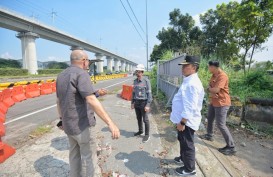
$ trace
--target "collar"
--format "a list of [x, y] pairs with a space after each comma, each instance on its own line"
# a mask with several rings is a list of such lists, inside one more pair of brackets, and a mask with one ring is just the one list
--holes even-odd
[[222, 70], [220, 68], [216, 74], [213, 74], [213, 77], [216, 77], [222, 73]]
[[141, 79], [137, 78], [137, 80], [138, 82], [142, 82], [144, 78], [142, 76]]
[[192, 74], [186, 77], [184, 77], [183, 82], [188, 82], [193, 79], [197, 77], [198, 76], [197, 73], [193, 73], [195, 74]]

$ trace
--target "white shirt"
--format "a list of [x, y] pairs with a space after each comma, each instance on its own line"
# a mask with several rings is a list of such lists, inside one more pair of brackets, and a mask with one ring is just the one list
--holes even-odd
[[197, 74], [198, 73], [196, 73], [182, 79], [184, 80], [180, 88], [174, 97], [172, 101], [172, 111], [170, 119], [173, 123], [178, 124], [183, 119], [181, 118], [187, 119], [187, 121], [186, 125], [196, 131], [199, 129], [199, 126], [202, 118], [201, 113], [202, 105], [204, 97], [204, 89], [202, 84]]

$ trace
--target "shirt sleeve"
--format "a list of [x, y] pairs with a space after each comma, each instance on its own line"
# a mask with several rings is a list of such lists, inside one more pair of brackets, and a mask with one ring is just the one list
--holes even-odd
[[134, 87], [135, 81], [133, 81], [133, 86], [132, 95], [132, 99], [131, 104], [134, 104], [135, 102], [135, 98], [134, 100], [135, 96], [135, 92]]
[[152, 99], [152, 95], [151, 84], [149, 80], [146, 81], [147, 85], [147, 94], [146, 92], [147, 96], [147, 102], [146, 106], [149, 107], [150, 107], [150, 105], [152, 101], [153, 97]]
[[83, 97], [81, 98], [86, 98], [86, 97], [91, 95], [95, 93], [95, 90], [91, 81], [90, 77], [87, 72], [82, 72], [84, 73], [81, 73], [78, 77], [77, 89], [80, 94]]
[[198, 91], [196, 87], [192, 86], [189, 86], [183, 91], [182, 96], [183, 106], [182, 108], [181, 119], [183, 118], [188, 120], [189, 119], [193, 118], [193, 115], [198, 105]]
[[228, 80], [227, 76], [223, 75], [219, 76], [219, 77], [216, 82], [214, 86], [216, 88], [218, 88], [223, 89], [225, 86]]

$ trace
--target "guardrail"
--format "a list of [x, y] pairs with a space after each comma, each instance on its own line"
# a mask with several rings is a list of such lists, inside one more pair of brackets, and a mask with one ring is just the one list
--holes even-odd
[[[55, 82], [55, 79], [50, 79], [46, 80], [38, 80], [26, 81], [12, 82], [0, 83], [0, 90], [5, 90], [3, 89], [10, 88], [16, 86], [24, 86], [35, 83], [37, 84], [47, 82]], [[113, 74], [111, 75], [100, 75], [92, 76], [90, 77], [92, 82], [95, 83], [97, 82], [95, 81], [100, 81], [114, 79], [126, 77], [129, 75], [127, 74]]]

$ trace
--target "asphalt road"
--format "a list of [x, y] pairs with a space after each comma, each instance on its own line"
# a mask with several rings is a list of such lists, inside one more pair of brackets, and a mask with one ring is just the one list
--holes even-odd
[[[56, 104], [56, 93], [26, 100], [22, 102], [16, 104], [9, 109], [6, 117], [6, 121], [4, 125], [6, 126], [6, 136], [3, 137], [3, 141], [16, 147], [19, 147], [27, 141], [29, 134], [39, 126], [48, 124], [57, 119], [58, 119]], [[132, 84], [133, 78], [131, 75], [130, 77], [111, 80], [101, 81], [94, 85], [95, 89], [103, 88], [107, 89], [109, 92], [113, 92], [117, 91], [121, 89], [123, 84]]]

